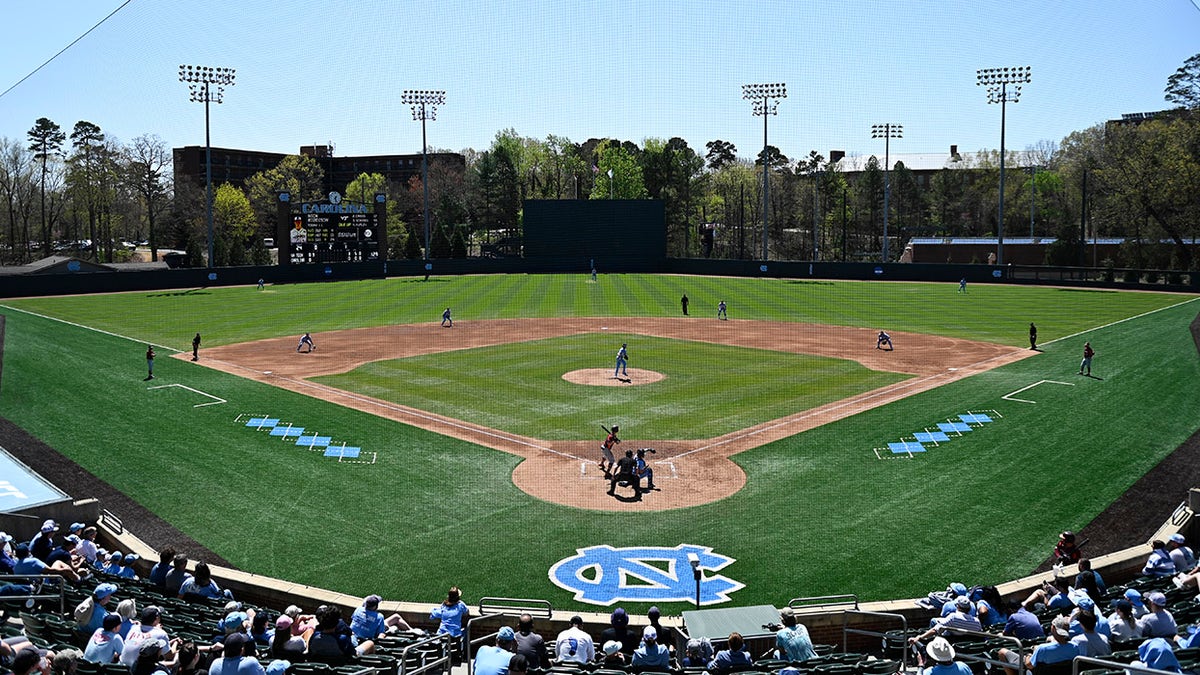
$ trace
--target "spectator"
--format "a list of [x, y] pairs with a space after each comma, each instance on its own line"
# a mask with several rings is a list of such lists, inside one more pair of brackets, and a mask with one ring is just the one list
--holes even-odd
[[[1050, 639], [1045, 643], [1034, 648], [1033, 652], [1025, 657], [1025, 669], [1032, 670], [1039, 665], [1048, 665], [1072, 660], [1079, 655], [1079, 648], [1070, 641], [1069, 627], [1070, 623], [1068, 618], [1064, 616], [1057, 616], [1051, 623]], [[1020, 657], [1019, 652], [1013, 651], [1006, 648], [1001, 648], [998, 653], [998, 658], [1009, 663], [1004, 668], [1007, 675], [1015, 675], [1018, 669]]]
[[101, 664], [117, 662], [122, 652], [125, 643], [118, 631], [122, 623], [122, 617], [115, 613], [109, 613], [103, 618], [102, 627], [96, 630], [89, 639], [82, 657], [88, 662]]
[[135, 622], [135, 618], [137, 614], [135, 599], [129, 598], [118, 603], [116, 613], [121, 617], [121, 623], [117, 631], [123, 640]]
[[595, 650], [594, 643], [590, 635], [581, 629], [583, 622], [582, 618], [577, 615], [571, 618], [569, 628], [559, 633], [556, 639], [555, 646], [556, 661], [561, 662], [573, 662], [583, 664], [590, 664], [595, 657]]
[[1178, 631], [1174, 617], [1166, 608], [1167, 601], [1164, 594], [1160, 592], [1151, 592], [1146, 597], [1149, 611], [1137, 620], [1142, 638], [1153, 638], [1157, 637], [1174, 638]]
[[933, 661], [934, 665], [922, 671], [922, 675], [972, 675], [971, 669], [965, 664], [960, 661], [955, 660], [956, 653], [952, 645], [943, 637], [939, 637], [933, 639], [926, 648], [927, 656]]
[[198, 562], [195, 567], [194, 573], [185, 580], [179, 590], [178, 597], [182, 599], [206, 598], [210, 599], [231, 598], [232, 594], [228, 591], [222, 591], [213, 579], [208, 565], [204, 562]]
[[658, 636], [658, 643], [663, 645], [671, 649], [675, 648], [669, 631], [660, 624], [661, 612], [657, 606], [651, 606], [647, 612], [647, 618], [650, 626], [654, 627]]
[[308, 614], [303, 614], [303, 610], [299, 607], [295, 605], [290, 605], [284, 610], [284, 614], [292, 619], [291, 633], [294, 637], [305, 633], [315, 631], [317, 624], [315, 616]]
[[639, 645], [640, 640], [638, 635], [628, 629], [629, 621], [628, 615], [622, 607], [616, 607], [610, 617], [610, 626], [603, 631], [600, 638], [602, 643], [612, 640], [616, 640], [622, 644], [622, 652], [628, 656], [632, 655]]
[[1071, 619], [1070, 631], [1073, 637], [1082, 633], [1083, 631], [1082, 625], [1079, 619], [1082, 615], [1089, 614], [1096, 619], [1096, 626], [1095, 630], [1107, 639], [1111, 639], [1111, 630], [1107, 620], [1102, 613], [1097, 612], [1095, 602], [1089, 597], [1083, 596], [1079, 601], [1075, 610], [1071, 615]]
[[1140, 629], [1134, 616], [1132, 603], [1128, 599], [1122, 598], [1113, 602], [1113, 611], [1107, 618], [1110, 630], [1110, 640], [1116, 642], [1129, 642], [1140, 638], [1141, 634]]
[[312, 633], [313, 628], [308, 628], [300, 635], [292, 635], [293, 618], [284, 613], [276, 620], [275, 629], [270, 645], [270, 655], [276, 659], [289, 659], [295, 661], [301, 661], [306, 653], [308, 641]]
[[1055, 577], [1053, 582], [1044, 582], [1042, 588], [1033, 591], [1023, 604], [1026, 608], [1036, 611], [1047, 609], [1067, 610], [1074, 605], [1070, 597], [1070, 581], [1065, 577]]
[[59, 527], [55, 521], [51, 519], [47, 519], [43, 523], [39, 533], [32, 538], [29, 543], [29, 551], [32, 556], [46, 563], [50, 562], [50, 554], [54, 547], [54, 534], [59, 531]]
[[658, 644], [658, 634], [654, 626], [646, 626], [643, 630], [642, 643], [636, 648], [632, 657], [631, 666], [636, 669], [663, 671], [668, 671], [672, 670], [670, 653], [668, 648]]
[[88, 564], [94, 566], [98, 558], [98, 551], [95, 541], [98, 532], [96, 527], [92, 526], [87, 526], [82, 531], [80, 535], [80, 540], [76, 545], [73, 551], [74, 555], [84, 560]]
[[982, 627], [978, 619], [969, 614], [972, 604], [968, 596], [959, 596], [954, 600], [955, 610], [946, 616], [935, 619], [932, 626], [924, 632], [916, 636], [910, 637], [908, 641], [913, 647], [922, 666], [924, 666], [925, 651], [923, 647], [927, 640], [945, 631], [963, 630], [982, 631]]
[[203, 669], [202, 654], [202, 650], [192, 640], [184, 640], [179, 644], [178, 651], [178, 662], [176, 675], [205, 675], [208, 671]]
[[711, 643], [706, 638], [702, 639], [694, 638], [690, 638], [685, 647], [685, 653], [681, 661], [682, 666], [688, 668], [706, 667], [713, 657], [713, 651]]
[[218, 629], [221, 635], [226, 636], [236, 633], [240, 633], [248, 635], [248, 628], [255, 614], [253, 608], [247, 612], [239, 609], [241, 607], [240, 603], [229, 603], [226, 607], [227, 613], [224, 618], [218, 622]]
[[1188, 649], [1200, 647], [1200, 624], [1193, 624], [1186, 627], [1186, 636], [1176, 636], [1177, 649]]
[[541, 670], [542, 656], [545, 652], [545, 644], [543, 636], [533, 631], [533, 617], [527, 613], [520, 615], [515, 636], [516, 646], [515, 650], [516, 654], [524, 656], [527, 669]]
[[473, 668], [473, 672], [477, 675], [507, 675], [509, 664], [514, 655], [515, 647], [515, 633], [510, 626], [502, 626], [497, 633], [495, 646], [487, 645], [482, 646], [477, 650]]
[[[1112, 651], [1107, 637], [1096, 630], [1097, 624], [1097, 616], [1087, 611], [1079, 612], [1077, 621], [1081, 629], [1080, 633], [1071, 638], [1071, 643], [1075, 644], [1081, 656], [1096, 658], [1101, 658], [1111, 655]], [[1072, 626], [1076, 625], [1072, 621]]]
[[[130, 630], [124, 641], [124, 648], [120, 657], [120, 663], [132, 669], [137, 665], [142, 655], [142, 647], [149, 643], [159, 642], [163, 645], [169, 645], [171, 641], [169, 635], [161, 626], [161, 610], [155, 606], [147, 606], [141, 611], [138, 624]], [[171, 654], [164, 652], [169, 660]]]
[[12, 545], [13, 541], [13, 537], [5, 532], [0, 531], [0, 574], [12, 574], [17, 561], [13, 556], [14, 552]]
[[50, 675], [50, 661], [55, 655], [51, 652], [43, 652], [31, 646], [22, 649], [15, 654], [9, 666], [13, 675]]
[[1166, 544], [1160, 540], [1154, 540], [1151, 544], [1152, 550], [1142, 570], [1142, 575], [1155, 577], [1174, 576], [1176, 572], [1175, 566], [1170, 554], [1166, 548]]
[[1092, 599], [1097, 600], [1103, 596], [1107, 589], [1106, 585], [1100, 574], [1092, 569], [1092, 565], [1090, 559], [1086, 558], [1081, 558], [1078, 562], [1078, 567], [1079, 571], [1074, 580], [1074, 588], [1085, 590]]
[[73, 617], [76, 623], [76, 632], [90, 637], [97, 629], [101, 628], [105, 617], [108, 613], [107, 606], [112, 596], [117, 591], [117, 586], [110, 583], [101, 583], [94, 589], [93, 594], [78, 605], [74, 610]]
[[454, 637], [461, 637], [469, 616], [469, 608], [461, 599], [461, 590], [457, 587], [451, 587], [445, 600], [431, 612], [430, 618], [440, 621], [436, 634], [448, 634]]
[[[169, 546], [159, 551], [159, 562], [152, 567], [148, 579], [151, 585], [161, 592], [165, 590], [167, 573], [172, 569], [172, 562], [175, 558], [176, 550]], [[177, 589], [170, 595], [177, 595], [178, 591]]]
[[169, 597], [174, 597], [179, 595], [180, 588], [189, 575], [187, 571], [188, 558], [185, 554], [179, 553], [172, 558], [172, 568], [166, 572], [164, 578], [163, 593]]
[[1129, 588], [1124, 593], [1124, 597], [1132, 604], [1133, 615], [1135, 619], [1145, 615], [1148, 611], [1141, 594], [1137, 589]]
[[776, 658], [788, 661], [793, 663], [806, 661], [816, 656], [813, 645], [806, 627], [798, 622], [791, 607], [785, 607], [780, 610], [780, 620], [783, 626], [776, 634], [775, 647]]
[[1007, 619], [1006, 606], [995, 586], [983, 586], [979, 591], [978, 600], [974, 603], [975, 615], [985, 629], [991, 626], [1004, 624]]
[[62, 562], [77, 570], [77, 564], [72, 552], [79, 541], [79, 536], [72, 534], [61, 540], [51, 539], [52, 550], [44, 560], [47, 564], [51, 564], [57, 561]]
[[71, 581], [76, 582], [80, 581], [80, 576], [69, 564], [59, 561], [48, 564], [41, 559], [33, 555], [28, 544], [21, 543], [14, 548], [14, 558], [16, 562], [13, 566], [13, 573], [17, 575], [35, 575], [42, 574], [59, 575]]
[[729, 673], [732, 669], [749, 667], [753, 662], [750, 653], [744, 650], [744, 641], [742, 635], [736, 631], [730, 633], [727, 642], [727, 648], [718, 652], [714, 658], [707, 666], [708, 671], [714, 674]]
[[314, 656], [320, 659], [333, 661], [349, 659], [357, 655], [374, 652], [374, 642], [370, 640], [358, 640], [343, 620], [340, 608], [332, 605], [323, 605], [316, 611], [317, 627], [308, 641], [308, 653], [310, 657]]
[[1045, 633], [1037, 616], [1030, 612], [1019, 602], [1015, 600], [1010, 600], [1008, 605], [1009, 613], [1002, 634], [1006, 636], [1015, 637], [1022, 640], [1032, 640], [1044, 638]]
[[270, 662], [266, 668], [266, 675], [285, 675], [291, 667], [292, 665], [288, 660], [277, 659]]
[[1186, 539], [1181, 533], [1175, 533], [1169, 538], [1167, 544], [1167, 549], [1178, 573], [1184, 573], [1192, 571], [1196, 564], [1196, 558], [1192, 549], [1186, 545]]
[[1060, 538], [1055, 547], [1053, 553], [1057, 564], [1064, 565], [1075, 563], [1081, 558], [1081, 551], [1076, 544], [1076, 535], [1071, 531], [1065, 531], [1060, 534]]
[[100, 568], [103, 573], [116, 577], [120, 576], [123, 558], [122, 554], [118, 551], [112, 551], [108, 556], [103, 566]]
[[369, 595], [364, 600], [363, 604], [354, 610], [351, 618], [350, 627], [355, 636], [361, 639], [369, 639], [373, 640], [389, 632], [404, 631], [412, 631], [411, 626], [396, 612], [385, 618], [378, 610], [379, 605], [382, 599], [379, 595]]
[[1180, 664], [1174, 653], [1168, 640], [1163, 638], [1152, 638], [1142, 643], [1138, 648], [1138, 660], [1133, 661], [1131, 665], [1179, 673], [1182, 672]]
[[256, 644], [265, 647], [269, 647], [273, 636], [273, 631], [269, 626], [268, 617], [266, 612], [258, 612], [253, 615], [249, 632], [250, 639]]
[[609, 669], [624, 670], [628, 664], [628, 660], [623, 652], [621, 652], [621, 643], [615, 639], [604, 643], [602, 652], [597, 655], [598, 662], [601, 668]]
[[74, 675], [77, 671], [78, 661], [82, 659], [82, 652], [76, 649], [69, 648], [58, 651], [54, 656], [51, 662], [51, 671], [53, 675]]
[[[939, 615], [943, 617], [955, 611], [955, 601], [958, 597], [969, 596], [969, 591], [965, 585], [959, 582], [953, 582], [948, 588], [953, 597], [942, 605]], [[970, 612], [972, 616], [976, 616], [976, 609], [973, 604]]]
[[254, 645], [247, 636], [241, 633], [233, 633], [226, 637], [221, 657], [213, 661], [209, 668], [209, 675], [265, 675], [265, 671], [258, 659], [245, 655], [246, 647]]
[[511, 658], [508, 667], [508, 675], [525, 675], [530, 668], [527, 660], [525, 656], [521, 654], [514, 654]]
[[134, 664], [131, 668], [132, 675], [154, 675], [161, 673], [168, 675], [178, 662], [178, 656], [167, 641], [158, 639], [146, 641], [141, 645], [135, 658]]

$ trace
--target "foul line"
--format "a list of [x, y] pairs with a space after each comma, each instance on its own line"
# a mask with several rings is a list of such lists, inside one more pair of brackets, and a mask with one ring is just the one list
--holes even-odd
[[1007, 400], [1032, 404], [1036, 404], [1036, 401], [1029, 400], [1025, 399], [1015, 398], [1014, 395], [1025, 391], [1044, 383], [1050, 383], [1069, 386], [1074, 386], [1073, 383], [1064, 382], [1049, 380], [1041, 380], [1005, 395], [1000, 398]]
[[1129, 321], [1137, 319], [1162, 311], [1176, 308], [1182, 306], [1200, 299], [1200, 297], [1194, 297], [1194, 298], [1178, 303], [1148, 311], [1141, 314], [1111, 322], [1107, 324], [1083, 330], [1073, 334], [1057, 338], [1043, 344], [1050, 344], [1080, 336], [1081, 335], [1113, 326]]
[[142, 344], [148, 344], [157, 348], [178, 353], [185, 351], [167, 346], [153, 343], [97, 328], [93, 326], [89, 326], [73, 322], [59, 318], [45, 315], [4, 304], [0, 304], [0, 308], [22, 313], [44, 319], [61, 323], [75, 327]]
[[153, 390], [171, 387], [179, 387], [203, 396], [214, 399], [214, 401], [206, 403], [192, 405], [195, 407], [202, 407], [212, 405], [227, 403], [227, 400], [182, 384], [174, 383], [149, 387], [148, 390]]

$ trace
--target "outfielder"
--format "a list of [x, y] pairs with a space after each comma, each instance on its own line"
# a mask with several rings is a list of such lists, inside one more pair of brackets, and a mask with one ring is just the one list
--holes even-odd
[[600, 447], [602, 458], [599, 464], [600, 469], [606, 473], [610, 473], [615, 466], [616, 462], [613, 452], [613, 447], [621, 442], [617, 435], [619, 431], [619, 425], [614, 425]]
[[616, 365], [614, 371], [614, 379], [619, 375], [627, 375], [627, 371], [626, 368], [628, 356], [626, 343], [623, 342], [616, 356]]
[[1091, 363], [1095, 353], [1089, 342], [1085, 342], [1083, 350], [1083, 357], [1080, 366], [1079, 374], [1084, 376], [1086, 368], [1086, 375], [1091, 376]]

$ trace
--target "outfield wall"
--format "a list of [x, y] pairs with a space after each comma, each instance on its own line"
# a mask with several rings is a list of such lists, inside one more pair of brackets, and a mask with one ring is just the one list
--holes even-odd
[[[337, 281], [393, 277], [452, 276], [472, 274], [590, 274], [587, 260], [503, 258], [468, 258], [424, 261], [413, 260], [361, 263], [234, 267], [47, 274], [0, 274], [0, 297], [23, 297], [251, 285], [262, 279], [268, 284]], [[1002, 283], [1184, 292], [1200, 292], [1200, 274], [1173, 274], [1177, 283], [1128, 283], [1103, 280], [1105, 270], [1092, 268], [1012, 267], [963, 264], [842, 263], [829, 262], [724, 260], [666, 258], [649, 267], [643, 259], [624, 266], [619, 257], [602, 267], [603, 258], [596, 261], [599, 274], [636, 272], [712, 276], [852, 280], [909, 281], [955, 283], [964, 278], [970, 283]], [[1155, 270], [1156, 278], [1171, 279], [1167, 273]]]

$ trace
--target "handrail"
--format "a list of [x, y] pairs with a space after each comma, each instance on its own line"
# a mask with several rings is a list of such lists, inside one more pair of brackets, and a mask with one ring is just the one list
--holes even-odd
[[[20, 584], [34, 587], [40, 587], [39, 590], [45, 589], [46, 586], [52, 586], [57, 589], [57, 593], [42, 593], [35, 591], [28, 595], [18, 595], [0, 596], [0, 601], [23, 601], [27, 603], [36, 600], [47, 600], [58, 599], [59, 609], [60, 614], [65, 613], [65, 596], [64, 591], [65, 577], [55, 574], [39, 574], [35, 575], [0, 575], [0, 583], [14, 583], [8, 580], [23, 580], [30, 583]], [[58, 580], [48, 582], [45, 580]]]
[[[453, 665], [452, 660], [450, 634], [443, 633], [433, 635], [417, 641], [404, 647], [401, 652], [398, 675], [418, 675], [430, 671], [438, 666], [442, 666], [442, 672], [449, 672]], [[407, 670], [408, 655], [411, 650], [430, 644], [442, 642], [441, 650], [442, 654], [439, 658], [411, 670]]]
[[851, 594], [841, 594], [821, 596], [811, 596], [794, 598], [788, 601], [787, 606], [794, 609], [801, 608], [810, 608], [823, 607], [832, 605], [853, 604], [855, 610], [858, 609], [859, 603], [857, 594], [849, 593]]
[[[945, 633], [951, 633], [955, 635], [965, 635], [979, 637], [988, 640], [1000, 639], [1014, 643], [1018, 655], [1019, 673], [1026, 672], [1024, 667], [1026, 648], [1020, 639], [1013, 636], [1008, 636], [1000, 634], [957, 628], [939, 627], [937, 631], [938, 635]], [[1006, 661], [993, 659], [984, 655], [974, 655], [958, 653], [956, 659], [964, 661], [972, 661], [1003, 668], [1012, 666]]]
[[101, 509], [101, 515], [100, 522], [105, 525], [114, 532], [119, 535], [125, 532], [123, 521], [111, 511], [107, 509]]
[[[877, 612], [855, 609], [843, 611], [843, 629], [842, 646], [843, 650], [848, 651], [848, 644], [847, 635], [852, 634], [877, 637], [886, 639], [886, 634], [881, 632], [849, 627], [848, 620], [850, 615], [861, 616], [869, 616], [888, 619], [895, 618], [901, 620], [902, 632], [907, 638], [908, 630], [907, 618], [903, 614], [893, 613]], [[901, 650], [901, 673], [907, 672], [907, 659], [908, 647], [906, 643]]]
[[469, 618], [464, 627], [465, 654], [468, 675], [473, 675], [473, 662], [471, 658], [471, 647], [494, 637], [498, 634], [498, 630], [473, 640], [471, 636], [471, 626], [477, 620], [505, 616], [519, 616], [527, 613], [538, 618], [550, 619], [553, 615], [553, 608], [550, 602], [538, 599], [511, 598], [501, 597], [483, 597], [479, 603], [480, 616]]
[[1072, 671], [1073, 675], [1078, 675], [1080, 671], [1079, 667], [1081, 663], [1104, 666], [1112, 670], [1135, 671], [1139, 673], [1146, 673], [1156, 675], [1179, 675], [1172, 671], [1168, 671], [1141, 666], [1137, 666], [1126, 663], [1121, 663], [1092, 657], [1078, 656], [1073, 659], [1072, 666]]

